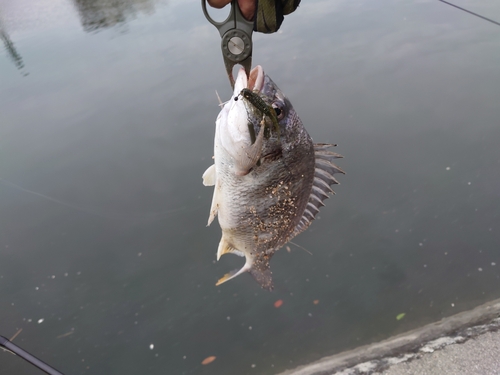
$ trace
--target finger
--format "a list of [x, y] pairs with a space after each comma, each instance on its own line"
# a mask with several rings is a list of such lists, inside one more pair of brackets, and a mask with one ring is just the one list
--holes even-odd
[[226, 5], [232, 1], [230, 0], [207, 0], [208, 4], [213, 7], [218, 9], [222, 8]]
[[238, 0], [238, 4], [241, 12], [244, 18], [248, 20], [252, 20], [254, 16], [256, 7], [256, 0]]

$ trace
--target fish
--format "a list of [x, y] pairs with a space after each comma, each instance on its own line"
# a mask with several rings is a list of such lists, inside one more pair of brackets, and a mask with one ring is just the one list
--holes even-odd
[[[243, 69], [239, 69], [231, 99], [224, 104], [216, 120], [214, 143], [214, 162], [203, 174], [203, 185], [215, 187], [207, 226], [217, 217], [222, 231], [222, 236], [217, 249], [217, 260], [229, 253], [245, 257], [245, 263], [242, 268], [231, 271], [218, 280], [216, 285], [220, 285], [246, 272], [250, 273], [263, 289], [272, 290], [274, 286], [270, 266], [271, 259], [276, 252], [294, 237], [308, 228], [327, 199], [334, 192], [331, 186], [339, 183], [333, 175], [346, 173], [332, 161], [343, 156], [329, 150], [334, 144], [314, 143], [289, 100], [259, 65], [252, 69], [248, 77]], [[276, 119], [279, 126], [275, 126]]]

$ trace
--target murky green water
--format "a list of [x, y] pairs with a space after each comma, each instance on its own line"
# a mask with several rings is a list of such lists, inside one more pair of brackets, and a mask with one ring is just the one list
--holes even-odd
[[[279, 34], [254, 36], [254, 64], [260, 64], [291, 100], [315, 141], [338, 143], [337, 151], [346, 157], [338, 164], [348, 172], [312, 227], [294, 241], [314, 255], [295, 247], [278, 252], [272, 262], [276, 291], [263, 292], [247, 274], [217, 288], [214, 284], [224, 273], [242, 264], [242, 258], [228, 256], [214, 263], [220, 232], [217, 224], [205, 228], [213, 190], [201, 185], [201, 174], [211, 163], [215, 119], [219, 110], [215, 90], [228, 99], [230, 91], [220, 53], [218, 31], [203, 18], [199, 1], [110, 0], [0, 0], [0, 191], [0, 335], [10, 337], [22, 329], [14, 342], [67, 374], [273, 374], [346, 349], [372, 342], [500, 297], [500, 37], [500, 28], [437, 1], [304, 1], [298, 11], [286, 19]], [[1, 374], [41, 374], [18, 358], [0, 350]], [[500, 21], [500, 8], [493, 0], [462, 1], [456, 3]], [[200, 361], [211, 355], [218, 359], [204, 367]], [[284, 305], [275, 309], [274, 302], [281, 299]]]

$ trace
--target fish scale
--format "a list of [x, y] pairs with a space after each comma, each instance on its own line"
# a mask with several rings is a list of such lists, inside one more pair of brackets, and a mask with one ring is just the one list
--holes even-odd
[[[341, 156], [328, 150], [331, 144], [314, 144], [290, 102], [259, 65], [247, 76], [242, 68], [236, 80], [232, 99], [237, 98], [244, 89], [260, 94], [268, 108], [279, 108], [279, 129], [273, 130], [270, 135], [264, 136], [265, 121], [262, 117], [262, 102], [258, 109], [248, 100], [228, 100], [217, 117], [214, 144], [214, 164], [203, 174], [203, 184], [215, 187], [208, 225], [217, 215], [222, 234], [217, 253], [217, 259], [228, 253], [244, 256], [246, 261], [244, 266], [223, 276], [217, 283], [217, 286], [245, 272], [249, 272], [264, 289], [273, 290], [273, 284], [270, 261], [277, 250], [310, 225], [328, 197], [333, 193], [330, 185], [339, 184], [333, 175], [344, 172], [332, 162]], [[252, 126], [257, 137], [251, 137]]]

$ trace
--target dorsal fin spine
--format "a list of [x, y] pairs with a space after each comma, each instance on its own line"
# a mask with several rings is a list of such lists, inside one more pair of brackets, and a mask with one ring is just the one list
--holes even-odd
[[328, 144], [314, 144], [315, 156], [315, 172], [313, 182], [309, 199], [302, 216], [293, 233], [291, 238], [308, 228], [319, 211], [321, 206], [324, 206], [323, 201], [329, 198], [329, 194], [335, 194], [330, 185], [339, 184], [333, 175], [336, 173], [346, 174], [344, 171], [333, 163], [334, 159], [342, 158], [342, 156], [327, 149], [336, 145]]

